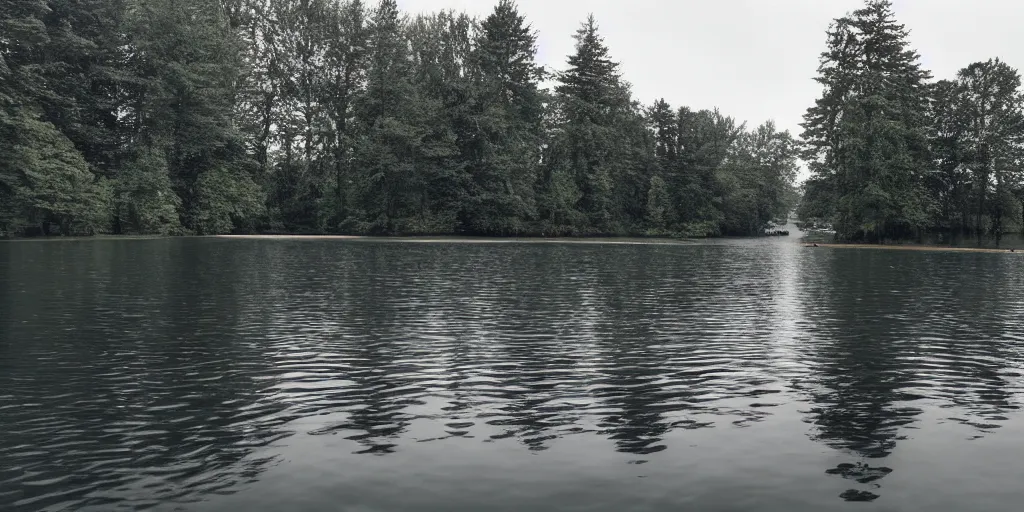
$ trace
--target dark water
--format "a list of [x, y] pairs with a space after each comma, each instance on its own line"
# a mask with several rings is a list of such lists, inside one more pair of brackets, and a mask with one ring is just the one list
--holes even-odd
[[693, 246], [428, 243], [182, 239], [0, 243], [0, 511], [194, 510], [199, 511], [623, 511], [1018, 510], [1024, 493], [1024, 417], [1021, 412], [1024, 335], [1024, 259], [1021, 255], [806, 249], [788, 239], [724, 242]]

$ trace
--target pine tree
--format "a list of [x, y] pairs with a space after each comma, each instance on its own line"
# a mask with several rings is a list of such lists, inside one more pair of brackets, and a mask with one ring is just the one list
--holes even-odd
[[477, 129], [464, 155], [469, 162], [473, 186], [469, 196], [470, 204], [464, 216], [470, 220], [469, 230], [473, 232], [504, 235], [524, 231], [536, 213], [533, 187], [536, 181], [542, 143], [543, 94], [539, 89], [539, 82], [543, 75], [543, 69], [535, 63], [536, 37], [511, 0], [500, 0], [495, 9], [481, 24], [475, 55], [479, 68], [478, 78], [474, 86], [474, 119]]
[[907, 238], [926, 226], [933, 212], [924, 184], [924, 175], [930, 160], [926, 136], [927, 118], [926, 80], [931, 76], [919, 66], [919, 55], [908, 47], [906, 28], [895, 21], [889, 0], [868, 0], [863, 8], [837, 20], [829, 34], [829, 49], [823, 55], [819, 79], [825, 89], [823, 96], [805, 115], [804, 138], [807, 148], [805, 154], [815, 178], [811, 185], [832, 192], [824, 200], [834, 202], [837, 238], [880, 240], [887, 238]]
[[724, 195], [716, 178], [716, 171], [725, 161], [731, 149], [745, 130], [745, 124], [737, 124], [734, 118], [723, 115], [718, 109], [693, 112], [684, 107], [677, 114], [678, 130], [677, 169], [675, 173], [677, 181], [675, 188], [677, 195], [675, 202], [679, 217], [679, 223], [682, 231], [693, 236], [716, 236], [721, 234], [721, 226], [724, 219], [721, 202]]
[[998, 59], [970, 64], [958, 73], [958, 107], [966, 111], [958, 117], [967, 124], [961, 132], [964, 164], [972, 170], [976, 221], [975, 230], [980, 246], [984, 229], [982, 218], [987, 215], [991, 220], [990, 228], [998, 245], [1003, 234], [1005, 218], [1016, 205], [1012, 193], [1015, 179], [1012, 172], [1017, 166], [1020, 145], [1024, 140], [1024, 99], [1020, 93], [1021, 79], [1017, 71]]
[[938, 210], [935, 228], [958, 231], [962, 236], [966, 234], [970, 224], [969, 212], [971, 208], [971, 174], [967, 164], [967, 148], [966, 137], [969, 131], [967, 111], [963, 103], [964, 96], [959, 84], [952, 80], [940, 80], [932, 85], [930, 95], [932, 99], [930, 105], [930, 140], [933, 159], [933, 171], [929, 177], [930, 192], [937, 202]]
[[[576, 46], [551, 93], [540, 86], [548, 75], [536, 62], [536, 35], [512, 0], [501, 0], [484, 20], [449, 11], [405, 18], [394, 0], [366, 9], [362, 0], [16, 0], [0, 3], [0, 233], [214, 233], [255, 230], [304, 232], [526, 234], [756, 234], [792, 205], [793, 140], [769, 123], [753, 130], [716, 110], [675, 109], [662, 99], [645, 109], [635, 102], [591, 15], [576, 32]], [[802, 155], [812, 171], [799, 206], [802, 218], [833, 223], [841, 239], [878, 241], [912, 237], [927, 228], [1001, 237], [1018, 214], [1024, 216], [1024, 120], [1018, 73], [997, 59], [968, 66], [954, 79], [931, 84], [887, 0], [867, 0], [863, 7], [836, 20], [829, 29], [818, 78], [824, 92], [805, 115]]]
[[573, 37], [576, 41], [575, 53], [568, 58], [569, 69], [557, 75], [560, 83], [554, 90], [561, 95], [574, 100], [569, 110], [572, 117], [582, 116], [595, 124], [606, 119], [601, 116], [609, 114], [612, 108], [620, 104], [621, 90], [619, 64], [611, 60], [608, 48], [599, 34], [596, 20], [591, 13]]
[[434, 14], [417, 16], [407, 28], [413, 54], [415, 83], [424, 117], [419, 121], [427, 130], [426, 134], [433, 156], [427, 165], [422, 166], [424, 185], [420, 191], [419, 210], [420, 223], [425, 231], [438, 233], [473, 232], [472, 222], [477, 219], [470, 213], [475, 205], [472, 200], [470, 166], [474, 162], [481, 129], [487, 122], [477, 113], [478, 95], [476, 83], [480, 75], [474, 44], [476, 21], [464, 13], [443, 11]]
[[[255, 168], [245, 151], [243, 139], [232, 121], [235, 108], [235, 87], [239, 75], [241, 53], [237, 36], [216, 0], [200, 0], [182, 6], [172, 0], [146, 0], [131, 10], [133, 16], [128, 20], [129, 36], [132, 46], [131, 69], [141, 86], [135, 90], [130, 108], [133, 143], [150, 148], [138, 154], [148, 160], [150, 149], [163, 155], [173, 192], [180, 201], [180, 219], [185, 229], [204, 234], [224, 232], [228, 226], [242, 226], [250, 220], [235, 214], [239, 212], [255, 213], [262, 209], [264, 198], [254, 185]], [[142, 217], [162, 216], [167, 204], [140, 200], [135, 205], [152, 204], [157, 210]], [[211, 197], [229, 197], [246, 204], [218, 205], [211, 203]], [[213, 191], [206, 189], [214, 183], [237, 187], [232, 191]], [[119, 196], [129, 193], [134, 187], [125, 185], [122, 177]], [[139, 161], [138, 166], [150, 169], [162, 168], [163, 163], [153, 166]], [[164, 197], [163, 191], [158, 191], [158, 197]], [[158, 187], [163, 180], [153, 182]]]
[[429, 193], [432, 179], [454, 151], [446, 131], [437, 127], [439, 105], [416, 86], [413, 62], [409, 54], [409, 41], [395, 0], [382, 0], [369, 22], [367, 85], [355, 108], [360, 130], [355, 159], [361, 174], [358, 186], [364, 221], [360, 229], [372, 233], [428, 233], [436, 230], [437, 219], [433, 215]]
[[[569, 69], [558, 74], [559, 85], [555, 87], [555, 106], [558, 119], [546, 158], [547, 165], [558, 167], [558, 171], [549, 171], [547, 182], [551, 183], [551, 172], [569, 172], [581, 194], [579, 204], [572, 206], [588, 218], [586, 225], [577, 227], [589, 232], [611, 233], [625, 229], [621, 221], [626, 219], [616, 187], [627, 179], [636, 164], [633, 151], [643, 145], [643, 120], [638, 108], [631, 99], [628, 85], [620, 81], [617, 63], [611, 60], [595, 20], [591, 14], [575, 34], [576, 44], [575, 53], [568, 58]], [[647, 187], [646, 179], [630, 180], [629, 195], [643, 197]], [[644, 211], [639, 208], [641, 219]]]
[[678, 156], [678, 124], [676, 113], [664, 99], [658, 99], [648, 111], [648, 122], [655, 138], [655, 154], [662, 168], [668, 168], [672, 166]]

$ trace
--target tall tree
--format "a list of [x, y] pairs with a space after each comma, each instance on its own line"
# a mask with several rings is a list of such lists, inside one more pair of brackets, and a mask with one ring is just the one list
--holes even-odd
[[969, 131], [968, 110], [964, 104], [964, 95], [959, 83], [952, 80], [941, 80], [932, 85], [931, 99], [931, 149], [933, 157], [933, 170], [928, 181], [931, 193], [938, 203], [938, 217], [935, 223], [937, 228], [958, 232], [961, 236], [965, 235], [970, 226], [971, 196], [971, 170], [967, 165], [968, 159], [967, 155], [968, 147], [966, 138]]
[[658, 99], [648, 110], [648, 122], [655, 139], [655, 154], [659, 161], [659, 165], [663, 168], [668, 168], [673, 164], [678, 156], [677, 142], [678, 138], [678, 129], [677, 114], [664, 99]]
[[[696, 236], [758, 233], [792, 204], [793, 140], [769, 123], [752, 130], [719, 111], [673, 107], [662, 99], [644, 109], [635, 101], [591, 15], [576, 32], [576, 46], [552, 91], [541, 86], [549, 75], [536, 63], [536, 35], [512, 0], [501, 0], [483, 20], [449, 10], [406, 18], [393, 0], [367, 8], [362, 0], [16, 0], [0, 4], [0, 233], [214, 233], [255, 230], [298, 232], [524, 234], [678, 234]], [[1000, 237], [1024, 216], [1021, 94], [1018, 73], [997, 59], [968, 66], [953, 79], [930, 84], [887, 0], [867, 0], [862, 8], [834, 20], [817, 76], [823, 93], [805, 115], [802, 154], [812, 173], [803, 190], [800, 215], [833, 223], [840, 239], [877, 241], [912, 237], [926, 228]]]
[[[1020, 92], [1021, 79], [1017, 71], [998, 59], [970, 64], [958, 73], [956, 106], [963, 112], [956, 118], [963, 123], [955, 134], [962, 137], [959, 145], [963, 150], [961, 163], [972, 171], [975, 205], [975, 229], [979, 245], [986, 227], [990, 229], [999, 245], [1004, 229], [1005, 219], [1016, 207], [1014, 196], [1016, 176], [1019, 160], [1019, 149], [1024, 139], [1024, 99]], [[987, 216], [991, 221], [990, 226], [983, 226], [983, 219]]]
[[367, 48], [366, 15], [362, 0], [351, 0], [336, 7], [336, 13], [328, 31], [328, 46], [326, 54], [327, 83], [325, 102], [328, 116], [331, 121], [331, 142], [334, 152], [334, 215], [330, 225], [336, 230], [347, 218], [347, 204], [346, 199], [350, 192], [350, 165], [353, 136], [350, 126], [354, 115], [353, 104], [365, 81], [365, 62]]
[[684, 232], [694, 236], [720, 236], [723, 215], [721, 202], [723, 195], [716, 177], [716, 171], [726, 160], [732, 147], [744, 131], [746, 126], [716, 109], [693, 112], [684, 107], [677, 113], [678, 129], [678, 159], [676, 208], [679, 215], [679, 222]]
[[420, 233], [434, 231], [436, 219], [430, 205], [430, 182], [455, 150], [447, 130], [437, 125], [439, 105], [416, 86], [405, 21], [400, 15], [395, 0], [382, 0], [369, 22], [367, 85], [355, 108], [360, 131], [355, 158], [358, 167], [361, 171], [359, 191], [363, 221], [359, 230], [374, 233]]
[[86, 233], [105, 230], [109, 194], [105, 182], [98, 181], [77, 147], [46, 115], [59, 109], [75, 113], [77, 99], [61, 87], [61, 71], [68, 65], [61, 51], [74, 36], [67, 24], [52, 19], [54, 11], [41, 1], [25, 0], [6, 3], [0, 7], [0, 52], [4, 63], [0, 68], [0, 232], [16, 232], [37, 227], [42, 234], [58, 233], [63, 234]]
[[536, 63], [536, 36], [512, 0], [500, 0], [492, 13], [482, 21], [476, 44], [475, 56], [479, 70], [473, 88], [473, 119], [476, 129], [464, 150], [472, 178], [468, 207], [464, 215], [472, 232], [504, 235], [522, 232], [536, 215], [534, 191], [543, 140], [543, 95], [538, 86], [545, 72]]
[[[556, 192], [563, 198], [574, 197], [574, 193], [569, 190], [567, 177], [556, 177], [560, 173], [568, 173], [579, 193], [579, 203], [565, 206], [577, 210], [586, 217], [586, 226], [576, 226], [584, 231], [610, 233], [622, 230], [623, 211], [616, 195], [616, 183], [628, 174], [635, 163], [631, 153], [644, 133], [643, 122], [639, 109], [631, 99], [628, 85], [621, 81], [617, 64], [609, 56], [609, 51], [598, 31], [596, 20], [591, 14], [575, 34], [575, 53], [569, 56], [567, 70], [558, 74], [559, 83], [555, 88], [556, 123], [546, 159], [550, 168], [545, 179], [549, 195]], [[646, 190], [646, 180], [633, 180], [641, 184], [640, 198]]]
[[433, 164], [424, 170], [425, 187], [421, 191], [421, 211], [429, 212], [430, 226], [423, 226], [427, 231], [444, 233], [463, 232], [473, 229], [468, 212], [472, 209], [470, 164], [485, 120], [481, 120], [477, 112], [478, 98], [476, 83], [480, 74], [475, 52], [475, 33], [478, 27], [476, 21], [464, 13], [443, 11], [437, 13], [417, 16], [407, 29], [415, 63], [415, 86], [422, 96], [432, 133], [431, 138], [439, 151]]
[[887, 238], [907, 238], [925, 226], [932, 212], [929, 197], [924, 190], [924, 174], [929, 162], [926, 134], [927, 120], [927, 98], [925, 81], [931, 76], [920, 67], [918, 54], [909, 48], [907, 29], [896, 22], [889, 0], [868, 0], [864, 7], [836, 21], [829, 33], [829, 48], [822, 56], [818, 80], [824, 87], [823, 95], [807, 113], [804, 121], [805, 158], [810, 161], [815, 180], [811, 184], [831, 191], [829, 200], [835, 203], [834, 219], [838, 238], [880, 240]]
[[[128, 24], [132, 43], [131, 66], [141, 85], [131, 109], [135, 128], [134, 143], [156, 152], [143, 151], [145, 161], [155, 158], [159, 163], [143, 166], [148, 169], [167, 169], [173, 191], [180, 201], [181, 224], [187, 229], [199, 233], [216, 233], [231, 230], [261, 213], [263, 202], [262, 191], [255, 185], [251, 163], [245, 151], [242, 138], [233, 121], [235, 93], [241, 55], [236, 35], [218, 2], [211, 0], [202, 0], [183, 5], [171, 0], [148, 0], [133, 7]], [[155, 195], [162, 197], [165, 192], [157, 190]], [[226, 190], [214, 189], [221, 186], [230, 188]]]

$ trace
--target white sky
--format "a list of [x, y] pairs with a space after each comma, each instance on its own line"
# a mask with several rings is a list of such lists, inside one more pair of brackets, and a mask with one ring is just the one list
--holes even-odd
[[[825, 44], [825, 32], [831, 20], [863, 5], [862, 0], [518, 0], [519, 9], [539, 34], [539, 63], [551, 69], [564, 69], [566, 58], [573, 50], [573, 34], [589, 12], [594, 14], [613, 58], [620, 63], [624, 78], [632, 84], [634, 97], [648, 105], [661, 96], [675, 107], [686, 105], [694, 109], [719, 107], [724, 113], [753, 126], [773, 118], [779, 127], [799, 136], [801, 116], [817, 97], [820, 89], [812, 79]], [[897, 19], [911, 30], [910, 42], [922, 56], [922, 63], [937, 78], [950, 78], [961, 68], [973, 62], [998, 56], [1014, 67], [1024, 66], [1024, 45], [1019, 35], [1024, 13], [1024, 0], [893, 0]], [[398, 0], [400, 7], [408, 13], [452, 9], [483, 17], [490, 12], [496, 0]]]

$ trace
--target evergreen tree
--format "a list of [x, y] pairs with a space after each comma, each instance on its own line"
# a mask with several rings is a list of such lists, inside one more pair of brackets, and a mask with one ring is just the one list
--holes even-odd
[[716, 109], [693, 112], [684, 107], [677, 113], [678, 127], [677, 193], [676, 206], [679, 216], [679, 223], [683, 232], [693, 236], [716, 236], [721, 234], [724, 217], [721, 204], [723, 193], [716, 177], [716, 170], [725, 162], [731, 148], [745, 130], [745, 124], [737, 124], [734, 118], [724, 115]]
[[935, 227], [941, 230], [957, 231], [963, 236], [970, 230], [971, 193], [971, 173], [966, 164], [968, 147], [966, 143], [966, 137], [969, 130], [967, 119], [968, 112], [963, 103], [964, 98], [961, 87], [955, 80], [941, 80], [932, 85], [930, 112], [930, 139], [933, 158], [933, 170], [928, 181], [930, 188], [930, 192], [935, 199], [938, 207]]
[[426, 107], [424, 123], [429, 127], [436, 154], [432, 164], [424, 168], [425, 187], [421, 192], [421, 218], [429, 219], [429, 226], [424, 223], [423, 230], [436, 233], [464, 232], [470, 228], [471, 192], [472, 185], [469, 167], [481, 127], [484, 123], [476, 113], [477, 96], [475, 82], [479, 76], [479, 69], [475, 58], [474, 37], [476, 22], [466, 14], [444, 11], [438, 13], [417, 16], [408, 28], [415, 66], [415, 84], [424, 101], [420, 105]]
[[1024, 118], [1018, 72], [997, 59], [970, 65], [953, 79], [930, 83], [887, 0], [872, 0], [831, 24], [818, 75], [823, 94], [805, 114], [802, 155], [812, 174], [799, 194], [793, 187], [794, 141], [769, 123], [752, 130], [716, 109], [694, 111], [659, 100], [645, 109], [636, 104], [591, 15], [576, 32], [576, 47], [551, 92], [541, 86], [548, 75], [536, 62], [536, 36], [512, 0], [503, 0], [481, 21], [451, 10], [405, 18], [392, 0], [367, 8], [361, 0], [87, 0], [73, 1], [20, 0], [0, 3], [0, 229], [4, 234], [61, 233], [219, 233], [239, 231], [584, 235], [646, 234], [705, 236], [757, 233], [786, 214], [797, 196], [804, 221], [832, 223], [843, 240], [906, 239], [930, 230], [995, 237], [1024, 224]]
[[933, 210], [924, 186], [924, 175], [929, 163], [927, 138], [927, 90], [925, 82], [931, 76], [919, 67], [918, 54], [909, 49], [906, 28], [894, 20], [891, 3], [887, 0], [868, 0], [863, 8], [837, 20], [829, 34], [829, 48], [823, 55], [818, 79], [825, 89], [823, 96], [807, 113], [804, 124], [805, 158], [811, 162], [816, 196], [825, 188], [832, 193], [820, 199], [835, 203], [834, 219], [838, 238], [880, 240], [887, 238], [906, 238], [926, 226]]
[[666, 182], [657, 174], [650, 178], [650, 185], [647, 194], [647, 222], [651, 229], [651, 234], [664, 234], [667, 226], [667, 221], [669, 216], [670, 200]]
[[[234, 89], [240, 64], [236, 37], [218, 3], [213, 0], [196, 1], [183, 6], [171, 0], [148, 0], [136, 6], [128, 23], [133, 49], [130, 64], [141, 85], [136, 91], [131, 109], [134, 128], [133, 143], [149, 148], [139, 153], [147, 156], [149, 150], [158, 151], [165, 161], [172, 189], [180, 204], [181, 223], [186, 229], [204, 234], [224, 232], [230, 226], [243, 225], [249, 219], [237, 217], [212, 223], [205, 219], [226, 211], [258, 212], [263, 202], [262, 194], [250, 195], [255, 189], [251, 162], [244, 150], [243, 141], [232, 120], [234, 109]], [[209, 197], [230, 197], [245, 201], [245, 205], [211, 205]], [[154, 205], [157, 211], [144, 213], [142, 217], [160, 217], [168, 205], [162, 202]], [[213, 182], [236, 188], [235, 192], [205, 190]], [[209, 180], [205, 173], [228, 174], [230, 179]], [[130, 177], [121, 180], [119, 196], [134, 189], [122, 183]], [[150, 169], [162, 168], [163, 164], [140, 163], [140, 167]], [[157, 197], [166, 197], [162, 190], [157, 190]], [[150, 201], [137, 201], [135, 205], [150, 204]], [[164, 181], [155, 177], [154, 187]]]
[[[622, 231], [624, 217], [615, 193], [617, 182], [623, 179], [635, 162], [630, 155], [643, 131], [643, 120], [631, 99], [628, 86], [620, 81], [617, 63], [611, 60], [592, 14], [577, 31], [575, 53], [569, 57], [567, 70], [559, 74], [553, 108], [557, 110], [556, 123], [546, 158], [548, 165], [556, 168], [547, 172], [548, 194], [558, 192], [560, 201], [576, 195], [566, 188], [565, 178], [554, 179], [554, 174], [568, 172], [580, 194], [579, 204], [564, 204], [562, 217], [576, 217], [570, 210], [578, 210], [586, 219], [586, 224], [575, 227], [585, 232], [613, 233]], [[646, 188], [645, 179], [640, 189], [641, 198]]]
[[505, 235], [525, 231], [528, 223], [536, 216], [534, 191], [543, 137], [542, 127], [543, 97], [538, 84], [544, 74], [542, 68], [535, 63], [536, 37], [511, 0], [500, 0], [494, 11], [482, 22], [474, 53], [480, 70], [474, 88], [474, 119], [477, 130], [464, 152], [473, 178], [468, 207], [464, 214], [471, 232]]
[[[958, 73], [955, 104], [961, 113], [955, 119], [963, 123], [955, 128], [955, 135], [959, 135], [958, 146], [963, 151], [961, 163], [972, 172], [973, 198], [975, 202], [975, 230], [980, 246], [985, 228], [992, 232], [998, 245], [1003, 234], [1005, 218], [1011, 216], [1016, 207], [1014, 195], [1020, 148], [1024, 138], [1024, 101], [1020, 92], [1021, 79], [1017, 71], [998, 59], [970, 64]], [[989, 227], [982, 222], [985, 216], [991, 220]]]
[[431, 210], [429, 192], [431, 179], [455, 151], [446, 130], [437, 127], [439, 105], [421, 92], [414, 82], [415, 77], [405, 26], [394, 0], [382, 0], [369, 23], [369, 56], [366, 90], [357, 103], [356, 114], [361, 130], [355, 157], [357, 165], [360, 170], [360, 203], [364, 220], [359, 230], [374, 233], [419, 233], [435, 231], [437, 220]]
[[655, 138], [655, 154], [662, 169], [672, 168], [678, 156], [678, 123], [676, 113], [664, 99], [659, 99], [648, 111], [648, 122]]
[[596, 20], [591, 13], [574, 35], [576, 42], [574, 54], [568, 57], [568, 70], [558, 74], [559, 85], [555, 89], [557, 93], [574, 101], [566, 108], [573, 117], [581, 117], [595, 123], [605, 120], [616, 106], [620, 106], [621, 94], [620, 74], [618, 70], [619, 64], [610, 59], [610, 51], [599, 34]]

